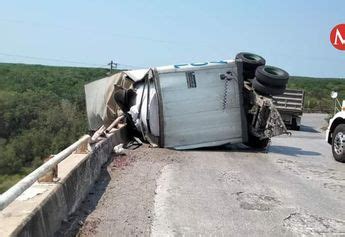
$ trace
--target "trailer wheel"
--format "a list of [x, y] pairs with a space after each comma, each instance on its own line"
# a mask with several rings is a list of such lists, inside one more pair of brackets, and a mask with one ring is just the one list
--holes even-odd
[[267, 147], [270, 141], [270, 139], [268, 138], [261, 139], [258, 137], [254, 136], [250, 134], [248, 134], [248, 141], [244, 143], [246, 145], [253, 148], [259, 149], [263, 149]]
[[345, 162], [345, 124], [339, 124], [335, 129], [332, 135], [332, 149], [333, 157], [334, 157], [336, 161], [343, 162]]
[[255, 77], [255, 72], [257, 67], [263, 65], [265, 65], [266, 62], [264, 58], [258, 55], [251, 53], [246, 52], [242, 52], [236, 55], [236, 59], [241, 59], [243, 62], [243, 74], [244, 80], [246, 80], [251, 79]]
[[279, 95], [283, 94], [286, 88], [285, 86], [276, 87], [265, 85], [260, 82], [255, 78], [256, 79], [252, 80], [252, 84], [255, 91], [256, 91], [260, 94], [265, 95], [270, 95], [274, 96], [275, 95]]
[[300, 130], [300, 126], [297, 125], [297, 121], [296, 118], [292, 118], [292, 126], [291, 126], [293, 130], [295, 130], [299, 131]]
[[289, 74], [285, 71], [282, 69], [276, 67], [270, 66], [260, 66], [256, 68], [255, 75], [256, 79], [260, 82], [265, 85], [272, 86], [285, 87], [287, 83], [289, 78]]

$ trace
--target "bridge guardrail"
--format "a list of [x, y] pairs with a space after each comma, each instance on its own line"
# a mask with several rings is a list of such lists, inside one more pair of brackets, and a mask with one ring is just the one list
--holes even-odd
[[41, 177], [45, 175], [49, 171], [79, 148], [84, 145], [88, 144], [91, 137], [89, 135], [85, 135], [77, 141], [56, 155], [45, 163], [32, 172], [26, 176], [0, 196], [0, 210], [2, 210], [8, 206], [12, 202]]

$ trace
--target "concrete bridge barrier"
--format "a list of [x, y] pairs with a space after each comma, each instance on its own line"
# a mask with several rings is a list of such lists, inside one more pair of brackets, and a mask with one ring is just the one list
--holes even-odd
[[76, 210], [100, 174], [101, 168], [108, 160], [115, 145], [125, 142], [127, 139], [126, 128], [122, 127], [109, 137], [96, 145], [91, 152], [85, 154], [81, 154], [77, 151], [58, 164], [58, 173], [59, 181], [48, 183], [40, 183], [36, 182], [7, 207], [0, 212], [0, 236], [31, 236], [35, 237], [46, 236], [53, 236], [55, 232], [59, 230], [62, 222], [64, 220]]

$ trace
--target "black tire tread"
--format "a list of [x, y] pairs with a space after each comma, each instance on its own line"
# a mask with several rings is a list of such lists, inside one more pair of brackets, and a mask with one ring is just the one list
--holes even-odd
[[281, 87], [272, 87], [265, 85], [261, 84], [256, 78], [252, 80], [252, 84], [255, 91], [256, 91], [260, 94], [266, 95], [270, 95], [274, 96], [275, 95], [279, 95], [283, 94], [286, 88], [285, 86]]
[[[238, 59], [242, 60], [243, 64], [243, 74], [244, 80], [253, 79], [255, 76], [255, 72], [257, 67], [263, 65], [265, 65], [266, 61], [264, 58], [258, 55], [252, 53], [246, 52], [241, 52], [236, 55], [236, 59]], [[256, 58], [257, 56], [259, 60], [251, 60], [246, 57], [246, 55], [255, 55]]]
[[[279, 87], [286, 86], [287, 83], [289, 78], [289, 74], [285, 71], [282, 69], [276, 67], [270, 66], [260, 66], [256, 68], [255, 75], [256, 79], [261, 83], [265, 85], [275, 87]], [[272, 68], [277, 71], [279, 71], [280, 75], [278, 75], [272, 74], [266, 71], [267, 68]]]

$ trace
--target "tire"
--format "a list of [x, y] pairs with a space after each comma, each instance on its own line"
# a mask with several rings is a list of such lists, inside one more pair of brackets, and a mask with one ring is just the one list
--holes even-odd
[[336, 161], [343, 162], [344, 164], [345, 160], [345, 124], [339, 124], [335, 129], [332, 135], [332, 150], [333, 156]]
[[256, 68], [255, 75], [256, 79], [264, 85], [281, 87], [286, 86], [287, 83], [289, 78], [289, 74], [285, 71], [279, 68], [271, 66], [260, 66]]
[[250, 134], [248, 136], [248, 141], [245, 143], [244, 144], [252, 148], [261, 149], [265, 149], [268, 145], [270, 141], [270, 139], [268, 138], [261, 139], [257, 137]]
[[254, 90], [260, 94], [265, 95], [273, 95], [271, 96], [279, 95], [283, 94], [286, 88], [286, 86], [278, 87], [274, 87], [265, 85], [261, 83], [255, 78], [256, 79], [252, 80], [252, 83]]
[[300, 130], [300, 126], [297, 125], [297, 121], [296, 118], [292, 118], [292, 123], [291, 128], [294, 130], [299, 131]]
[[258, 55], [246, 52], [242, 52], [236, 55], [236, 59], [241, 59], [243, 62], [243, 74], [244, 80], [253, 79], [255, 76], [255, 72], [257, 67], [263, 65], [265, 65], [266, 62], [264, 58]]

